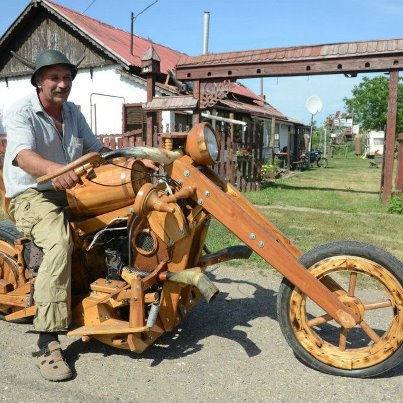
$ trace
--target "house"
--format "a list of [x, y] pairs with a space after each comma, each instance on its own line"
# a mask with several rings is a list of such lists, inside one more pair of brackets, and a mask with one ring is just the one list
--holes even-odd
[[278, 152], [287, 148], [292, 161], [298, 159], [304, 147], [303, 136], [307, 128], [305, 124], [294, 119], [288, 117], [271, 105], [265, 101], [264, 97], [257, 95], [243, 84], [236, 82], [232, 87], [226, 98], [218, 101], [216, 108], [223, 113], [233, 113], [235, 118], [248, 122], [246, 129], [249, 127], [249, 136], [245, 135], [248, 131], [244, 129], [242, 134], [239, 133], [238, 137], [241, 143], [248, 148], [248, 138], [259, 138], [262, 147], [261, 154], [261, 158], [262, 162], [266, 162], [271, 159]]
[[160, 73], [157, 77], [156, 96], [177, 95], [175, 88], [164, 85], [168, 70], [173, 69], [182, 53], [138, 36], [133, 36], [133, 47], [131, 47], [131, 34], [50, 1], [44, 0], [31, 1], [0, 39], [0, 132], [4, 131], [3, 120], [8, 106], [23, 95], [33, 90], [29, 81], [31, 70], [10, 54], [10, 50], [30, 61], [34, 61], [39, 52], [47, 48], [55, 48], [66, 54], [74, 64], [85, 55], [80, 65], [69, 100], [77, 104], [96, 134], [117, 134], [138, 128], [142, 128], [143, 120], [141, 105], [147, 98], [146, 79], [141, 74], [141, 60], [151, 46], [160, 58]]
[[[44, 49], [51, 48], [62, 50], [74, 64], [81, 60], [69, 100], [78, 105], [95, 134], [102, 136], [105, 145], [110, 147], [139, 144], [140, 140], [154, 146], [159, 143], [158, 134], [152, 127], [159, 127], [159, 131], [177, 131], [179, 126], [184, 130], [192, 124], [192, 112], [199, 102], [193, 96], [191, 87], [176, 80], [174, 71], [179, 59], [186, 54], [114, 27], [48, 0], [32, 0], [0, 39], [0, 133], [4, 131], [4, 118], [10, 105], [17, 99], [33, 90], [30, 83], [31, 69], [22, 63], [11, 51], [31, 62], [35, 60], [37, 54]], [[233, 137], [229, 143], [226, 138], [222, 143], [226, 144], [220, 166], [228, 165], [237, 149], [243, 147], [250, 148], [254, 154], [253, 169], [248, 171], [251, 184], [256, 182], [261, 164], [273, 158], [276, 152], [286, 147], [292, 160], [297, 158], [301, 151], [301, 123], [290, 119], [242, 84], [232, 81], [213, 101], [202, 106], [204, 120], [208, 120], [226, 136], [230, 133], [223, 125], [232, 125]], [[150, 84], [143, 68], [147, 57], [159, 65], [152, 84], [154, 97], [150, 101]], [[153, 116], [153, 126], [146, 125], [145, 114]], [[115, 137], [134, 140], [116, 144]], [[230, 180], [234, 173], [221, 171]], [[152, 131], [151, 137], [145, 132]]]

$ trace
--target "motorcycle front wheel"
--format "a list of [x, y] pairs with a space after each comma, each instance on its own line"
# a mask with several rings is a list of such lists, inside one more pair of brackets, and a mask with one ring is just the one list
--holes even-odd
[[322, 157], [318, 160], [317, 161], [317, 166], [319, 167], [326, 168], [328, 166], [328, 162], [327, 158], [323, 157]]
[[366, 378], [380, 375], [402, 364], [403, 358], [403, 264], [388, 252], [373, 245], [351, 241], [340, 241], [319, 246], [303, 255], [299, 261], [346, 305], [359, 315], [360, 319], [355, 327], [348, 329], [342, 327], [308, 297], [286, 279], [281, 283], [277, 301], [277, 310], [279, 323], [284, 336], [297, 358], [310, 367], [329, 374], [359, 378]]

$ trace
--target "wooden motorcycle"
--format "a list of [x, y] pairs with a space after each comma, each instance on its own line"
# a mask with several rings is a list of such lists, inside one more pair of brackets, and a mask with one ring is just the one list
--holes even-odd
[[[67, 335], [81, 337], [84, 342], [94, 338], [111, 346], [142, 352], [162, 334], [178, 326], [190, 309], [203, 297], [210, 303], [219, 291], [204, 272], [208, 266], [231, 259], [246, 259], [254, 251], [284, 276], [277, 298], [278, 320], [284, 336], [298, 358], [312, 368], [339, 376], [362, 377], [376, 376], [403, 364], [403, 264], [387, 252], [375, 246], [353, 241], [341, 241], [319, 246], [303, 255], [267, 218], [251, 205], [245, 197], [222, 179], [210, 167], [219, 157], [219, 146], [215, 133], [208, 123], [196, 125], [188, 134], [171, 133], [163, 135], [164, 149], [142, 147], [121, 149], [104, 154], [90, 153], [50, 176], [39, 178], [40, 183], [73, 169], [82, 177], [82, 183], [67, 192], [69, 206], [66, 210], [75, 244], [72, 260], [72, 307], [74, 328]], [[36, 274], [41, 260], [41, 251], [28, 239], [21, 237], [11, 220], [0, 222], [0, 310], [5, 320], [14, 321], [35, 315], [34, 287]], [[204, 244], [212, 216], [243, 241], [243, 245], [231, 246], [216, 252], [209, 252]], [[149, 158], [159, 162], [165, 172], [156, 183], [139, 159]]]

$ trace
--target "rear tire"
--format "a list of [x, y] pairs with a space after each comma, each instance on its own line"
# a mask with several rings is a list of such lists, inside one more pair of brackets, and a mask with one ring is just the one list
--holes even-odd
[[277, 301], [277, 310], [279, 323], [284, 336], [297, 357], [305, 364], [319, 371], [334, 375], [361, 378], [375, 377], [403, 364], [403, 335], [401, 330], [403, 326], [403, 263], [384, 250], [369, 244], [350, 241], [341, 241], [318, 246], [301, 257], [301, 263], [347, 305], [360, 315], [359, 323], [351, 329], [344, 329], [310, 299], [285, 278], [281, 284]]

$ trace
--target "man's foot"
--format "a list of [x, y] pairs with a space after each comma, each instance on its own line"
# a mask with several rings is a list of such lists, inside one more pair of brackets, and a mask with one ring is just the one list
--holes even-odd
[[41, 349], [40, 351], [32, 353], [34, 360], [35, 364], [40, 370], [41, 375], [46, 379], [52, 381], [60, 381], [70, 379], [72, 376], [72, 371], [64, 360], [60, 344], [58, 341], [51, 341], [47, 347]]

